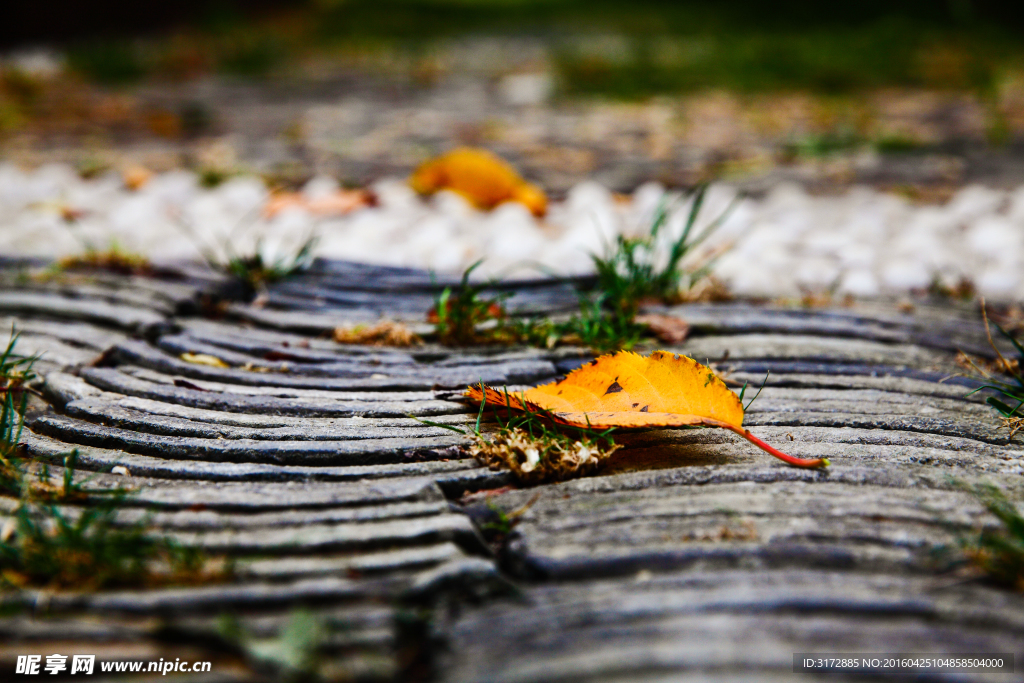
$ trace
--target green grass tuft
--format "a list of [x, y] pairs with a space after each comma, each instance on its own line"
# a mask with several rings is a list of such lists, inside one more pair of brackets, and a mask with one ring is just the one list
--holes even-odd
[[1014, 504], [996, 486], [980, 485], [968, 489], [1001, 524], [1000, 528], [981, 531], [977, 537], [963, 542], [965, 552], [970, 560], [990, 578], [1001, 585], [1024, 591], [1024, 518]]
[[632, 348], [646, 335], [646, 328], [636, 323], [635, 319], [641, 305], [649, 301], [668, 303], [676, 302], [696, 284], [709, 276], [711, 261], [691, 270], [683, 268], [683, 261], [729, 217], [735, 203], [698, 234], [694, 230], [708, 187], [700, 186], [694, 191], [692, 204], [681, 233], [666, 243], [665, 229], [672, 214], [673, 205], [664, 201], [658, 207], [646, 235], [638, 237], [619, 236], [604, 256], [591, 255], [598, 278], [595, 294], [581, 301], [580, 314], [570, 322], [568, 331], [577, 335], [584, 344], [601, 352]]
[[268, 284], [282, 280], [307, 268], [314, 258], [312, 254], [317, 242], [316, 237], [309, 237], [295, 253], [280, 257], [272, 262], [265, 261], [258, 244], [255, 253], [246, 256], [231, 254], [226, 261], [212, 260], [211, 265], [235, 277], [254, 293], [262, 290]]
[[564, 338], [587, 347], [598, 353], [606, 353], [621, 350], [630, 350], [647, 336], [647, 328], [634, 321], [636, 308], [623, 309], [620, 304], [613, 303], [609, 306], [606, 302], [614, 299], [605, 292], [601, 292], [591, 297], [581, 296], [579, 312], [560, 328]]
[[598, 276], [597, 289], [604, 298], [605, 307], [630, 317], [634, 316], [640, 304], [647, 300], [673, 301], [709, 273], [710, 263], [689, 271], [683, 268], [683, 260], [715, 231], [729, 216], [735, 203], [698, 234], [694, 232], [695, 224], [704, 202], [707, 186], [703, 184], [694, 191], [692, 204], [680, 235], [667, 243], [668, 252], [664, 253], [664, 231], [675, 207], [663, 200], [656, 211], [647, 234], [640, 237], [618, 236], [612, 247], [605, 256], [592, 255], [592, 259]]
[[[436, 298], [427, 319], [435, 324], [435, 333], [442, 344], [453, 346], [464, 346], [476, 344], [497, 342], [514, 343], [518, 333], [527, 331], [527, 327], [522, 325], [507, 328], [505, 311], [501, 303], [508, 295], [499, 295], [493, 298], [486, 298], [482, 295], [487, 286], [469, 282], [471, 273], [482, 264], [481, 259], [468, 267], [464, 272], [457, 288], [445, 287]], [[489, 329], [482, 330], [478, 327], [488, 323], [492, 324]]]
[[180, 546], [171, 540], [150, 535], [144, 521], [126, 524], [117, 518], [119, 507], [130, 492], [123, 489], [91, 489], [74, 480], [78, 451], [65, 456], [63, 477], [55, 483], [48, 464], [31, 462], [19, 456], [19, 443], [35, 358], [17, 356], [14, 351], [18, 335], [14, 333], [0, 360], [0, 383], [4, 389], [0, 409], [0, 496], [7, 502], [0, 526], [0, 589], [16, 589], [33, 586], [55, 589], [96, 590], [100, 588], [203, 581], [219, 578], [222, 574], [206, 572], [206, 559], [197, 550]]
[[974, 370], [987, 383], [968, 393], [970, 395], [986, 389], [995, 392], [1000, 396], [986, 396], [986, 403], [996, 409], [1003, 419], [1005, 425], [1010, 431], [1011, 439], [1024, 425], [1024, 350], [1024, 345], [1002, 327], [994, 323], [997, 329], [1012, 345], [1018, 354], [1018, 358], [1006, 359], [995, 344], [991, 333], [990, 324], [983, 301], [982, 311], [989, 342], [997, 357], [992, 371], [987, 370], [974, 363], [969, 361]]
[[710, 262], [690, 271], [683, 267], [683, 260], [726, 220], [732, 206], [698, 234], [693, 231], [707, 190], [703, 185], [695, 191], [692, 204], [680, 236], [666, 242], [665, 229], [674, 208], [666, 202], [658, 207], [647, 234], [640, 237], [619, 236], [604, 256], [592, 255], [598, 278], [594, 292], [580, 294], [579, 312], [563, 322], [540, 319], [515, 319], [508, 316], [502, 304], [507, 295], [486, 298], [482, 292], [493, 284], [470, 284], [469, 277], [482, 261], [478, 261], [465, 270], [458, 288], [445, 288], [436, 298], [427, 320], [434, 323], [436, 336], [442, 344], [453, 346], [494, 343], [523, 344], [547, 348], [560, 344], [580, 345], [602, 353], [632, 348], [647, 336], [647, 327], [634, 321], [640, 307], [646, 301], [675, 302], [709, 274]]

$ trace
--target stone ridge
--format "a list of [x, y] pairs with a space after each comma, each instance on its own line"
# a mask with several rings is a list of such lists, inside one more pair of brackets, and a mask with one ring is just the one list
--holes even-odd
[[[64, 454], [74, 448], [95, 486], [132, 486], [120, 515], [125, 522], [148, 519], [156, 532], [236, 559], [234, 579], [221, 585], [77, 594], [30, 590], [3, 596], [1, 667], [23, 648], [56, 652], [103, 643], [163, 656], [195, 656], [196, 643], [233, 681], [254, 679], [221, 644], [216, 625], [231, 614], [253, 638], [275, 638], [298, 604], [308, 606], [327, 628], [322, 655], [340, 680], [410, 680], [411, 661], [433, 661], [432, 676], [442, 681], [788, 680], [795, 651], [1022, 651], [1024, 630], [1021, 596], [942, 573], [938, 551], [956, 546], [960, 534], [993, 521], [957, 482], [990, 481], [1018, 496], [1024, 493], [1024, 446], [997, 431], [998, 420], [956, 375], [955, 349], [985, 350], [981, 322], [952, 308], [924, 308], [915, 316], [881, 306], [798, 310], [735, 304], [683, 306], [667, 311], [690, 319], [698, 334], [670, 350], [711, 362], [731, 387], [768, 381], [745, 421], [757, 435], [799, 457], [829, 457], [827, 471], [803, 471], [775, 464], [744, 442], [716, 430], [657, 430], [620, 436], [623, 447], [598, 477], [511, 491], [509, 475], [484, 469], [457, 448], [467, 437], [416, 419], [464, 428], [475, 420], [456, 390], [472, 381], [521, 386], [549, 381], [587, 360], [579, 349], [392, 349], [339, 345], [321, 335], [336, 324], [390, 317], [421, 321], [432, 292], [453, 283], [411, 270], [321, 261], [312, 272], [275, 287], [261, 304], [233, 303], [215, 321], [197, 313], [218, 282], [189, 274], [171, 282], [104, 275], [65, 288], [23, 282], [0, 291], [0, 322], [23, 331], [19, 352], [44, 354], [38, 364], [47, 403], [33, 406], [22, 439], [26, 451], [60, 475]], [[511, 286], [517, 310], [551, 313], [564, 310], [573, 282], [540, 279]], [[468, 492], [487, 490], [489, 506], [521, 512], [506, 539], [494, 537], [494, 511]], [[217, 356], [228, 368], [187, 362], [186, 352]], [[13, 512], [13, 500], [2, 500], [0, 517]]]

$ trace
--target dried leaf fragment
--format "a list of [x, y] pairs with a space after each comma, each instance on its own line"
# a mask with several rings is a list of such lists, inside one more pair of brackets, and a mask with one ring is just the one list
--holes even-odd
[[180, 355], [180, 359], [189, 363], [219, 368], [229, 368], [230, 366], [218, 357], [209, 354], [193, 353], [186, 352]]
[[365, 189], [356, 189], [352, 190], [340, 190], [323, 196], [310, 199], [300, 192], [282, 192], [274, 194], [267, 202], [263, 209], [264, 217], [271, 218], [289, 208], [300, 208], [316, 216], [341, 216], [361, 208], [376, 206], [377, 198], [373, 192]]
[[652, 313], [635, 316], [635, 322], [645, 326], [661, 341], [669, 344], [680, 343], [686, 340], [690, 332], [690, 325], [680, 317]]
[[153, 172], [141, 165], [131, 165], [122, 172], [122, 180], [125, 187], [132, 192], [137, 191], [149, 182], [153, 176]]
[[1001, 428], [1005, 428], [1009, 431], [1008, 440], [1012, 440], [1015, 435], [1023, 430], [1024, 430], [1024, 417], [1001, 417], [1002, 423]]
[[562, 480], [591, 473], [621, 446], [615, 445], [603, 447], [592, 441], [584, 439], [574, 441], [544, 437], [535, 437], [517, 428], [503, 431], [489, 441], [479, 438], [470, 448], [470, 454], [493, 469], [510, 469], [518, 481], [526, 483], [537, 483]]
[[82, 269], [107, 271], [125, 275], [151, 274], [154, 270], [152, 265], [146, 257], [128, 252], [115, 246], [105, 251], [88, 250], [85, 254], [66, 257], [60, 260], [58, 265], [63, 270], [73, 270]]
[[363, 344], [377, 346], [385, 346], [408, 347], [422, 344], [422, 339], [405, 325], [401, 323], [392, 321], [382, 321], [373, 325], [357, 325], [351, 328], [337, 327], [333, 333], [334, 342], [349, 344]]
[[615, 354], [603, 356], [576, 370], [560, 381], [532, 388], [520, 394], [508, 394], [489, 387], [470, 386], [465, 394], [472, 400], [519, 410], [544, 413], [556, 422], [577, 427], [590, 428], [715, 427], [728, 429], [789, 464], [800, 467], [821, 467], [829, 464], [826, 459], [805, 460], [786, 455], [754, 436], [742, 426], [744, 410], [739, 399], [711, 369], [689, 358], [658, 350], [647, 357], [624, 351]]

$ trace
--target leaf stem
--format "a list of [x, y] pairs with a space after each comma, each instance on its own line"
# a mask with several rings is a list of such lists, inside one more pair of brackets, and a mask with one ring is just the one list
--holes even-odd
[[730, 430], [749, 441], [761, 449], [791, 465], [803, 468], [818, 468], [830, 466], [829, 460], [825, 458], [809, 459], [804, 459], [793, 457], [782, 452], [755, 436], [748, 429], [712, 419], [705, 419], [704, 424], [708, 426], [719, 427]]

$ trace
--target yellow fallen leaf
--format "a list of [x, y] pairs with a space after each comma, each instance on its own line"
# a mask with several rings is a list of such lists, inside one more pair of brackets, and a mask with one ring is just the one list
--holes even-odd
[[444, 189], [455, 192], [480, 209], [489, 210], [504, 202], [515, 201], [525, 205], [536, 217], [546, 214], [547, 198], [543, 191], [538, 187], [525, 181], [509, 163], [487, 150], [472, 148], [460, 148], [422, 164], [410, 177], [410, 185], [421, 194], [431, 194]]
[[789, 464], [801, 467], [821, 467], [830, 464], [826, 459], [805, 460], [786, 455], [754, 436], [742, 426], [744, 411], [739, 398], [707, 367], [687, 357], [658, 350], [647, 357], [631, 352], [624, 351], [611, 355], [606, 355], [574, 371], [561, 381], [532, 388], [519, 394], [510, 394], [490, 387], [470, 386], [465, 394], [472, 400], [519, 410], [544, 413], [555, 422], [578, 427], [601, 429], [705, 426], [728, 429]]
[[199, 365], [203, 365], [220, 368], [229, 368], [229, 365], [215, 356], [207, 354], [187, 353], [181, 353], [180, 359], [187, 362]]

